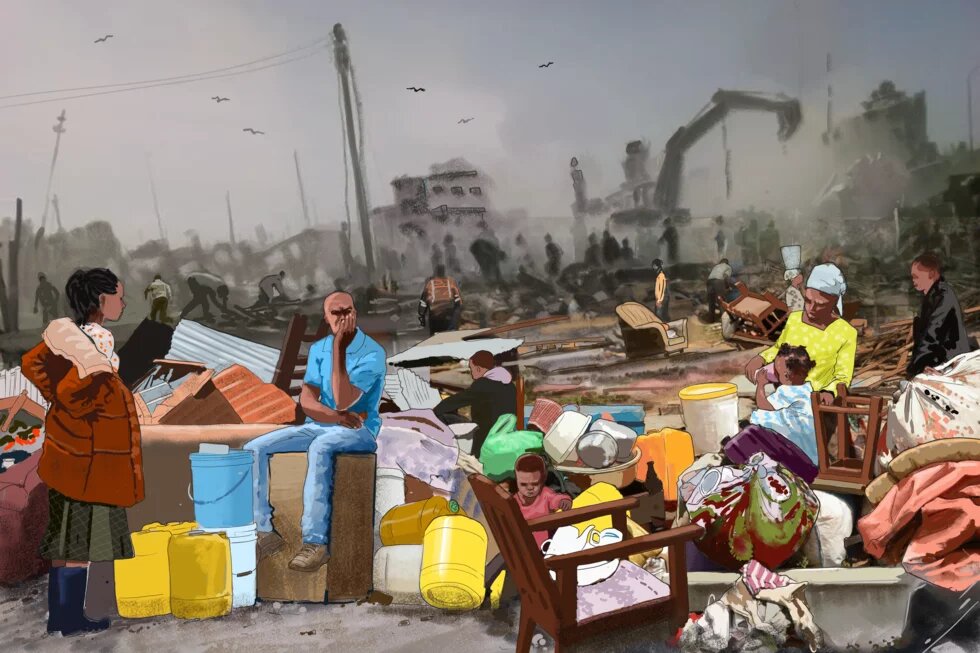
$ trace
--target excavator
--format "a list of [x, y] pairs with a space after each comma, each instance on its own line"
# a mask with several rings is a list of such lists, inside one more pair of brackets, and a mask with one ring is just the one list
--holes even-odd
[[798, 129], [802, 121], [802, 112], [799, 100], [780, 94], [768, 94], [753, 92], [718, 90], [712, 97], [710, 102], [686, 125], [678, 129], [666, 143], [663, 160], [653, 194], [653, 208], [668, 216], [676, 213], [681, 190], [681, 183], [685, 153], [733, 110], [745, 110], [768, 111], [776, 114], [778, 121], [777, 139], [782, 142], [788, 140]]

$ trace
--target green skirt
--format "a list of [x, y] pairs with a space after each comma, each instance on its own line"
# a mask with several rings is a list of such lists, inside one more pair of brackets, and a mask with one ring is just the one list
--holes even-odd
[[41, 557], [50, 560], [101, 562], [135, 557], [125, 509], [120, 507], [88, 503], [72, 499], [54, 490], [49, 488], [49, 523], [40, 548]]

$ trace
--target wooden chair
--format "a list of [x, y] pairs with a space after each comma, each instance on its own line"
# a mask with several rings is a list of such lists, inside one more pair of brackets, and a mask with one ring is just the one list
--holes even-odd
[[[536, 546], [532, 531], [550, 530], [611, 514], [614, 526], [629, 538], [625, 511], [638, 507], [639, 498], [629, 498], [561, 512], [526, 522], [515, 499], [486, 477], [473, 474], [469, 479], [494, 538], [501, 550], [508, 572], [518, 589], [521, 601], [520, 622], [516, 648], [517, 653], [528, 653], [536, 626], [553, 636], [557, 653], [569, 644], [616, 629], [640, 625], [666, 618], [671, 628], [682, 627], [689, 613], [685, 544], [703, 535], [702, 527], [690, 525], [574, 553], [544, 558]], [[665, 546], [669, 549], [670, 587], [626, 560], [629, 555]], [[578, 566], [616, 558], [622, 559], [618, 570], [609, 580], [579, 588], [577, 581]], [[549, 571], [556, 571], [557, 581], [551, 578]], [[614, 598], [624, 605], [610, 605]], [[594, 601], [600, 593], [604, 600]]]
[[661, 354], [668, 355], [677, 352], [682, 352], [688, 345], [686, 318], [664, 323], [646, 306], [637, 302], [627, 302], [617, 306], [616, 311], [624, 341], [627, 358], [634, 358]]
[[788, 306], [771, 292], [761, 294], [750, 291], [743, 282], [736, 282], [735, 286], [741, 295], [730, 303], [720, 299], [721, 306], [734, 318], [740, 323], [735, 335], [749, 338], [761, 338], [770, 341], [775, 341], [789, 314]]
[[[882, 397], [874, 396], [867, 397], [851, 395], [843, 384], [838, 384], [838, 395], [832, 405], [821, 404], [820, 393], [814, 392], [811, 396], [815, 425], [818, 455], [818, 472], [814, 487], [853, 494], [863, 494], [866, 487], [873, 480], [875, 459], [887, 430], [887, 405]], [[854, 437], [849, 416], [866, 418], [867, 425], [863, 458], [858, 456], [854, 448]]]

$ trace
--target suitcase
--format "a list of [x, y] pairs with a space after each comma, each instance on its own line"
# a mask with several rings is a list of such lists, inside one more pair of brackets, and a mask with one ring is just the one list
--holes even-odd
[[735, 464], [745, 464], [754, 453], [762, 452], [797, 475], [807, 483], [812, 483], [817, 476], [818, 468], [800, 448], [779, 433], [754, 424], [751, 424], [723, 445], [724, 453]]
[[11, 585], [36, 577], [47, 569], [47, 562], [40, 557], [39, 547], [47, 526], [49, 509], [47, 488], [38, 475], [37, 468], [41, 455], [40, 449], [0, 474], [0, 585]]
[[691, 435], [687, 432], [669, 428], [665, 428], [659, 431], [648, 433], [637, 438], [635, 446], [640, 452], [640, 458], [637, 464], [637, 477], [641, 482], [645, 480], [647, 463], [652, 462], [657, 475], [663, 483], [665, 501], [677, 502], [678, 482], [680, 475], [694, 463], [694, 450]]

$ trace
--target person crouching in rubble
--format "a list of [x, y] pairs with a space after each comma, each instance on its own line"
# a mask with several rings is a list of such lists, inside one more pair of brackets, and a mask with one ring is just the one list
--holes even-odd
[[733, 439], [733, 446], [726, 446], [725, 451], [728, 459], [737, 464], [745, 464], [754, 453], [762, 451], [791, 470], [810, 484], [817, 475], [817, 445], [811, 397], [812, 385], [807, 380], [807, 376], [816, 365], [804, 347], [782, 344], [779, 349], [774, 364], [778, 385], [773, 393], [767, 396], [764, 391], [769, 380], [765, 374], [757, 374], [755, 399], [758, 409], [751, 413], [748, 425]]
[[[474, 382], [468, 389], [442, 400], [434, 409], [436, 416], [446, 424], [465, 422], [477, 423], [477, 427], [473, 433], [472, 455], [479, 459], [483, 444], [496, 421], [504, 414], [518, 414], [516, 388], [511, 375], [505, 368], [497, 366], [495, 359], [489, 351], [482, 350], [475, 353], [469, 360], [469, 368]], [[470, 419], [461, 418], [456, 411], [466, 407], [470, 408]]]
[[[537, 454], [524, 454], [517, 459], [514, 466], [517, 490], [515, 495], [519, 508], [525, 520], [530, 521], [553, 513], [559, 510], [569, 510], [572, 506], [572, 500], [569, 495], [558, 493], [545, 485], [547, 478], [547, 470], [545, 460]], [[539, 550], [548, 537], [547, 531], [535, 531], [533, 535]]]
[[125, 307], [123, 283], [109, 269], [97, 268], [75, 271], [67, 281], [65, 292], [74, 318], [54, 319], [43, 332], [42, 342], [24, 355], [21, 370], [50, 404], [45, 422], [45, 438], [37, 471], [48, 487], [49, 522], [41, 544], [41, 555], [51, 561], [48, 589], [48, 633], [61, 632], [64, 636], [108, 629], [109, 619], [94, 621], [85, 618], [84, 609], [89, 563], [135, 557], [125, 510], [144, 499], [140, 428], [133, 396], [118, 374], [119, 358], [114, 352], [114, 337], [103, 325], [120, 319]]
[[376, 438], [381, 426], [379, 407], [384, 382], [386, 355], [381, 345], [357, 328], [357, 315], [351, 294], [335, 291], [324, 300], [323, 313], [331, 334], [311, 346], [299, 404], [307, 417], [304, 424], [274, 431], [246, 443], [243, 448], [254, 453], [253, 487], [255, 491], [254, 516], [259, 531], [257, 544], [260, 559], [273, 555], [284, 547], [283, 538], [273, 529], [269, 490], [270, 457], [274, 454], [290, 452], [308, 453], [307, 471], [303, 494], [303, 514], [301, 522], [303, 546], [289, 564], [289, 568], [298, 571], [315, 571], [328, 562], [335, 458], [339, 453], [373, 453], [376, 449]]
[[805, 348], [817, 362], [806, 377], [815, 391], [820, 392], [822, 403], [829, 404], [833, 402], [839, 384], [849, 387], [852, 379], [857, 341], [857, 330], [841, 317], [842, 297], [847, 287], [840, 269], [834, 263], [815, 266], [808, 279], [804, 295], [805, 307], [803, 311], [790, 313], [783, 329], [776, 343], [750, 360], [745, 369], [746, 376], [753, 384], [757, 383], [757, 375], [767, 376], [771, 382], [779, 382], [772, 365], [782, 345], [787, 344]]

